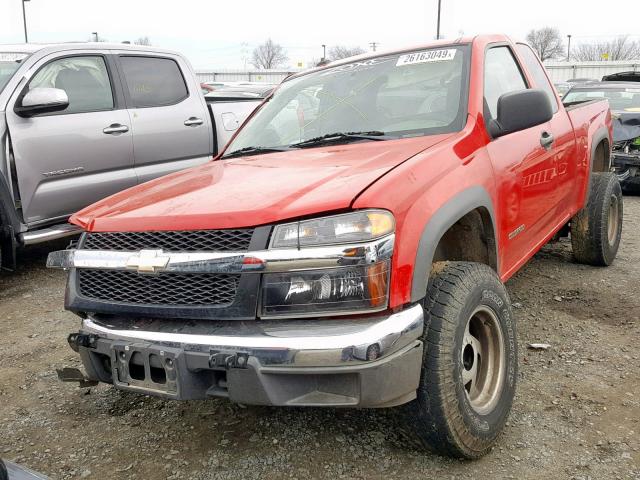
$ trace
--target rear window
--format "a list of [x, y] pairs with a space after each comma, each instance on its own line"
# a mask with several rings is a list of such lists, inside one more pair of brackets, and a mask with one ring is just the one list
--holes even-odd
[[164, 106], [176, 104], [188, 97], [188, 93], [184, 78], [178, 65], [174, 60], [166, 58], [131, 56], [122, 56], [121, 62], [128, 92], [134, 108]]
[[593, 100], [608, 99], [611, 110], [618, 111], [640, 112], [640, 85], [639, 88], [622, 88], [616, 89], [612, 88], [602, 89], [593, 88], [587, 89], [573, 89], [568, 92], [562, 100], [566, 103], [581, 102]]

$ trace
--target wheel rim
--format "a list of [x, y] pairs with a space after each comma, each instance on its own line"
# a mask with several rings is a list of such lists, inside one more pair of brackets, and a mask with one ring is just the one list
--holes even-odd
[[477, 413], [485, 415], [491, 412], [499, 401], [504, 382], [505, 356], [504, 339], [497, 316], [493, 310], [485, 306], [481, 306], [475, 310], [467, 322], [460, 356], [463, 387], [468, 400], [471, 406]]
[[609, 206], [608, 225], [608, 241], [610, 245], [614, 245], [617, 237], [619, 218], [618, 198], [614, 195], [611, 195], [610, 200]]

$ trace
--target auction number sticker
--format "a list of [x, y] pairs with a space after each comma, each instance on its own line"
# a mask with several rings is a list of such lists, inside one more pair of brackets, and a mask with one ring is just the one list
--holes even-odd
[[454, 59], [456, 54], [457, 49], [445, 49], [441, 50], [431, 50], [401, 55], [398, 59], [396, 66], [401, 66], [424, 63], [443, 61], [449, 61]]
[[0, 61], [9, 62], [15, 62], [24, 60], [28, 55], [29, 54], [15, 53], [0, 53]]

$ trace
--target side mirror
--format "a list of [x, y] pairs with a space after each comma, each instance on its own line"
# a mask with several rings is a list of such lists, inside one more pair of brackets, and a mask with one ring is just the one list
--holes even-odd
[[553, 113], [551, 103], [548, 96], [543, 90], [537, 89], [529, 89], [504, 94], [499, 98], [497, 108], [497, 119], [491, 122], [489, 130], [494, 139], [495, 138], [536, 126], [551, 120]]
[[65, 110], [69, 105], [69, 100], [65, 90], [54, 88], [34, 88], [26, 93], [22, 99], [14, 108], [15, 113], [23, 117], [30, 117], [38, 114], [55, 112]]

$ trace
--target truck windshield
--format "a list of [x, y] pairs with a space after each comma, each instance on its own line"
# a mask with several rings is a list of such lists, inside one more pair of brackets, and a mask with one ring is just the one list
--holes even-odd
[[21, 63], [28, 55], [22, 53], [0, 52], [0, 91], [1, 93], [8, 82], [19, 67]]
[[568, 92], [563, 99], [564, 103], [578, 102], [602, 99], [608, 99], [611, 110], [616, 111], [640, 112], [640, 83], [637, 88], [633, 87], [629, 88], [625, 87], [615, 88], [585, 88], [573, 89]]
[[226, 151], [225, 157], [297, 148], [306, 148], [326, 143], [344, 143], [356, 141], [372, 141], [459, 131], [464, 125], [468, 84], [468, 49], [465, 44], [364, 59], [355, 59], [351, 62], [317, 71], [286, 81], [238, 134]]

